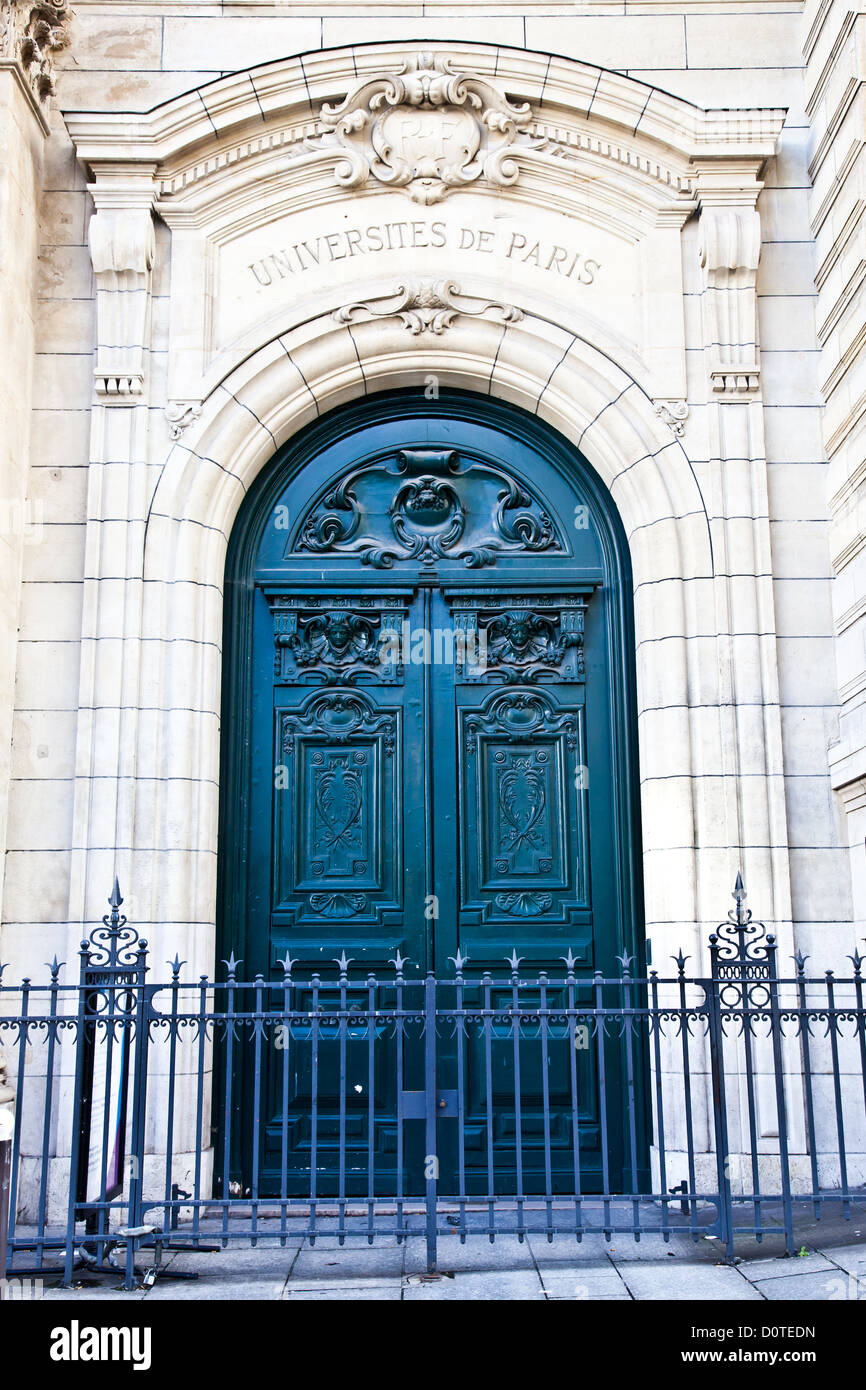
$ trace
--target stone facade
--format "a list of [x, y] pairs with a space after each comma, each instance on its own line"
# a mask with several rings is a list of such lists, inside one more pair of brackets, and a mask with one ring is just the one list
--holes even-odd
[[863, 217], [866, 193], [864, 77], [866, 73], [866, 15], [861, 9], [826, 3], [808, 6], [805, 14], [806, 108], [811, 127], [809, 172], [811, 225], [815, 243], [815, 282], [817, 289], [817, 333], [820, 350], [820, 391], [825, 402], [824, 437], [829, 464], [827, 485], [832, 568], [837, 578], [833, 591], [840, 707], [840, 736], [830, 747], [832, 782], [845, 808], [851, 864], [856, 934], [862, 939], [866, 908], [866, 880], [864, 876], [866, 737], [863, 700], [866, 693], [866, 612], [863, 600], [866, 566], [862, 509], [866, 404], [866, 304]]
[[[116, 869], [133, 919], [154, 946], [206, 970], [214, 964], [223, 570], [228, 536], [244, 493], [279, 445], [317, 415], [364, 393], [434, 380], [504, 398], [549, 421], [580, 448], [610, 489], [629, 535], [634, 572], [647, 933], [658, 961], [680, 946], [698, 959], [741, 866], [755, 910], [780, 937], [783, 956], [799, 947], [825, 968], [853, 949], [863, 921], [865, 584], [861, 513], [863, 413], [863, 17], [834, 0], [683, 0], [606, 3], [382, 4], [80, 0], [56, 17], [55, 76], [35, 92], [18, 54], [3, 61], [0, 142], [15, 153], [1, 205], [3, 318], [4, 503], [40, 521], [39, 541], [9, 526], [2, 540], [3, 683], [0, 687], [0, 836], [5, 835], [3, 954], [18, 974], [53, 953], [71, 960], [83, 929], [99, 917]], [[419, 124], [377, 136], [388, 103], [420, 112]]]

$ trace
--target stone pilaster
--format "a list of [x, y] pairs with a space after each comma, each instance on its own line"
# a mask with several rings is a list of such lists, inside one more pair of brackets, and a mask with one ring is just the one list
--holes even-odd
[[12, 713], [17, 654], [17, 633], [24, 544], [37, 544], [41, 538], [41, 516], [28, 507], [27, 497], [35, 341], [35, 291], [39, 244], [38, 215], [43, 143], [48, 130], [46, 107], [53, 91], [55, 53], [66, 45], [67, 0], [54, 4], [22, 4], [15, 0], [0, 0], [0, 180], [4, 184], [0, 198], [0, 916], [2, 920], [8, 794], [11, 759]]
[[73, 852], [69, 907], [72, 937], [81, 933], [117, 871], [135, 892], [127, 854], [133, 843], [136, 796], [135, 723], [139, 698], [143, 539], [149, 501], [147, 450], [149, 392], [151, 271], [154, 255], [153, 166], [95, 164], [90, 188], [95, 208], [88, 232], [97, 296], [97, 344], [91, 426], [79, 711], [77, 730], [73, 844], [84, 848]]
[[[705, 489], [714, 550], [714, 618], [722, 760], [724, 842], [741, 848], [740, 866], [752, 901], [761, 903], [761, 918], [778, 939], [780, 959], [787, 961], [794, 950], [776, 627], [756, 292], [761, 240], [759, 163], [734, 161], [702, 168], [698, 181], [703, 340], [707, 373], [707, 452]], [[794, 1101], [796, 1082], [791, 1082], [790, 1138], [795, 1150], [803, 1140], [803, 1114]], [[771, 1074], [772, 1061], [766, 1049], [756, 1051], [756, 1071]], [[793, 1053], [788, 1064], [793, 1074], [798, 1070]], [[737, 1137], [731, 1134], [732, 1154], [737, 1148]]]

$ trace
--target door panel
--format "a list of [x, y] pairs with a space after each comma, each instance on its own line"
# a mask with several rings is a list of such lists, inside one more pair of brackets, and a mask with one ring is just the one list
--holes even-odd
[[490, 693], [479, 702], [477, 691], [458, 691], [459, 813], [461, 825], [462, 859], [459, 943], [462, 953], [484, 967], [499, 965], [517, 942], [533, 962], [548, 963], [559, 944], [569, 942], [582, 964], [592, 964], [592, 923], [589, 899], [585, 794], [580, 790], [585, 744], [582, 692], [560, 688], [553, 691], [518, 688]]
[[[261, 618], [273, 645], [271, 760], [276, 770], [270, 808], [273, 854], [267, 975], [280, 977], [282, 960], [316, 964], [324, 979], [315, 999], [294, 999], [295, 1008], [321, 1010], [323, 1022], [290, 1038], [283, 1056], [267, 1067], [261, 1191], [279, 1191], [284, 1145], [290, 1183], [308, 1191], [312, 1154], [311, 1112], [316, 1107], [316, 1157], [320, 1196], [334, 1195], [341, 1122], [346, 1128], [348, 1192], [366, 1195], [370, 1148], [366, 1127], [370, 1074], [369, 1041], [348, 1038], [342, 1056], [338, 1031], [327, 1022], [328, 1005], [340, 996], [328, 979], [341, 952], [374, 971], [386, 971], [397, 954], [421, 961], [425, 953], [423, 860], [410, 850], [425, 838], [423, 763], [416, 737], [423, 700], [422, 672], [399, 661], [399, 650], [390, 640], [412, 609], [412, 590], [386, 594], [268, 589]], [[393, 1191], [397, 1145], [395, 1073], [392, 1042], [382, 1029], [377, 1035], [372, 1072], [377, 1111], [372, 1151], [380, 1192]], [[340, 1077], [345, 1072], [349, 1105], [340, 1120]], [[368, 994], [361, 988], [351, 998], [366, 1008]], [[263, 804], [261, 824], [269, 817]]]

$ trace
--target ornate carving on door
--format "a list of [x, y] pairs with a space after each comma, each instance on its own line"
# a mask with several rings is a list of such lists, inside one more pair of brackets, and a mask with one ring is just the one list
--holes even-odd
[[462, 461], [456, 450], [406, 449], [352, 471], [304, 517], [294, 549], [319, 554], [351, 554], [363, 564], [386, 570], [409, 561], [432, 564], [445, 559], [457, 559], [470, 569], [493, 565], [505, 554], [547, 552], [560, 555], [568, 553], [546, 509], [528, 488], [488, 462]]

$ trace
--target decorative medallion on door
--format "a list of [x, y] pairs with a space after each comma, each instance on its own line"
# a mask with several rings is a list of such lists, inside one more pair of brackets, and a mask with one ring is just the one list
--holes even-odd
[[305, 516], [293, 551], [356, 556], [363, 564], [390, 570], [396, 562], [414, 561], [427, 565], [445, 559], [460, 559], [469, 569], [493, 565], [504, 555], [545, 552], [562, 555], [568, 553], [547, 511], [528, 489], [488, 462], [462, 460], [457, 451], [441, 449], [405, 449], [352, 471]]

